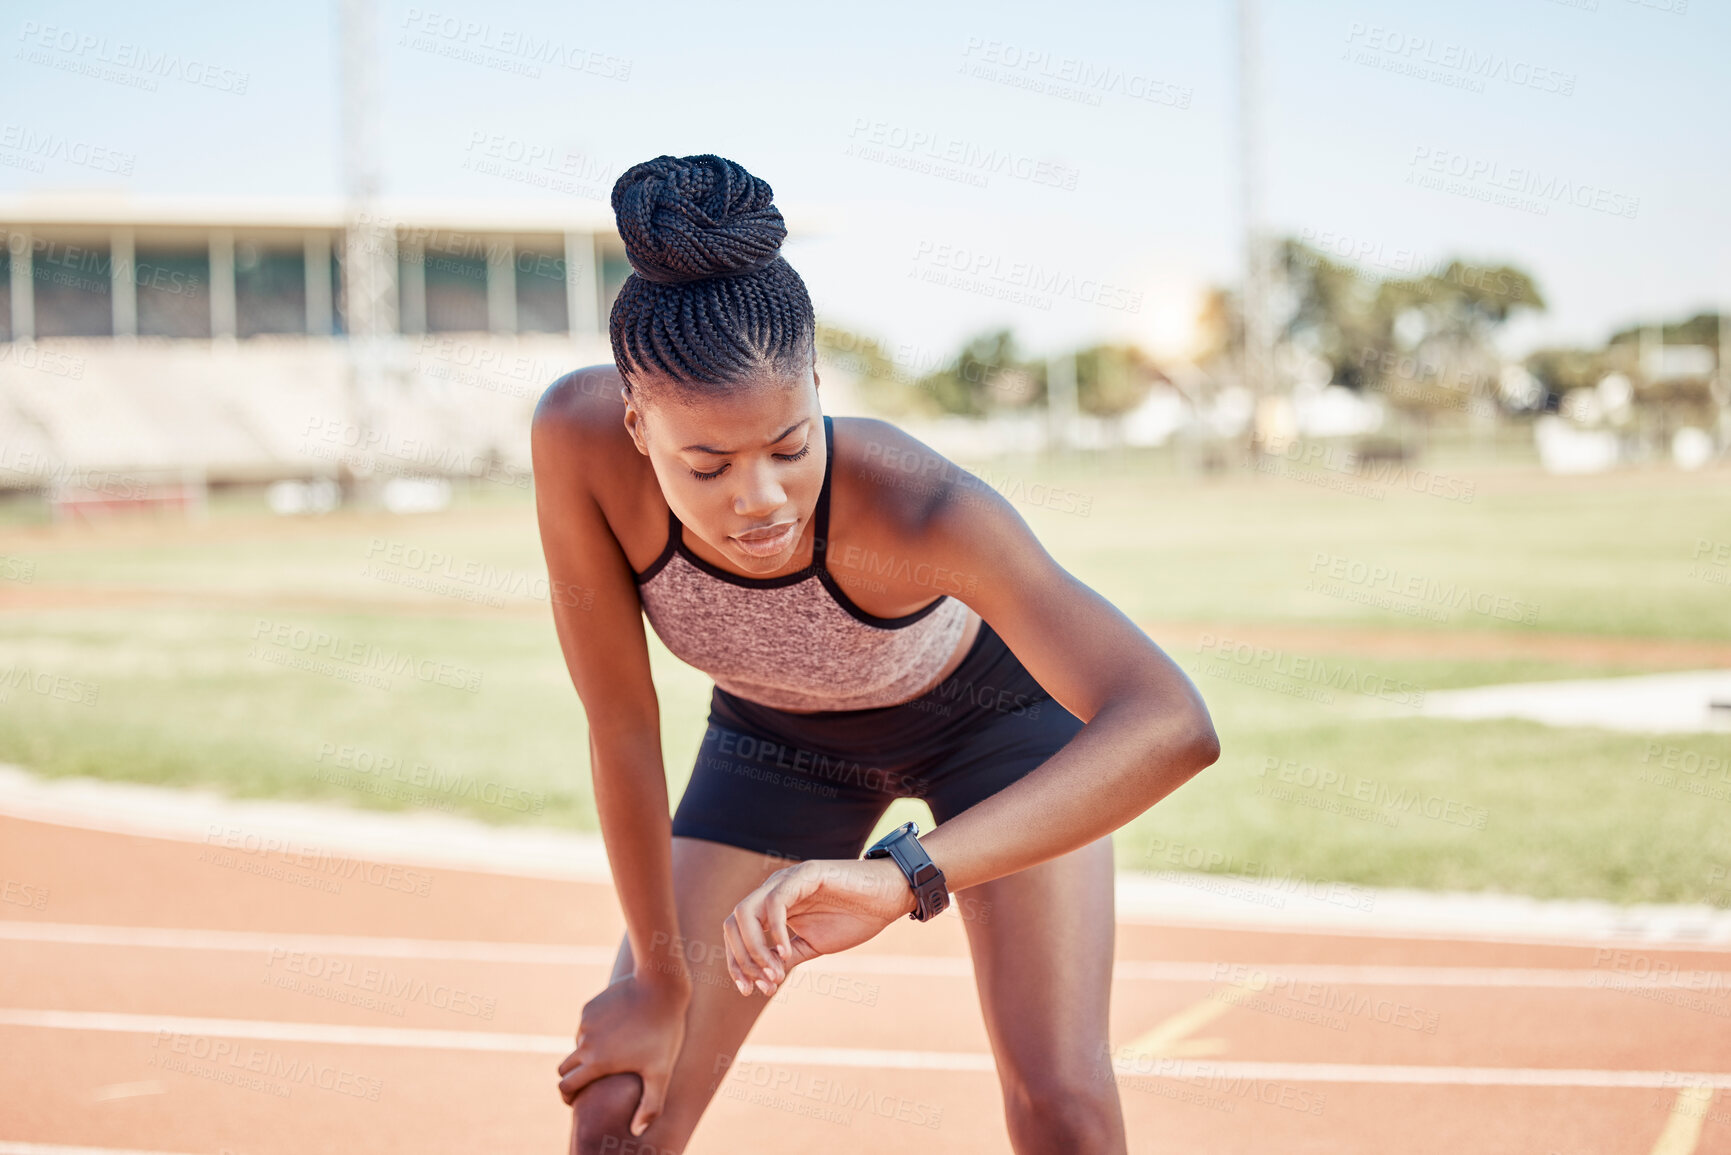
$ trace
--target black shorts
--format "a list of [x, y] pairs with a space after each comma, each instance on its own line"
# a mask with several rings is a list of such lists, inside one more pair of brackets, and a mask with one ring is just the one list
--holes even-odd
[[790, 713], [714, 689], [706, 732], [692, 774], [673, 816], [672, 833], [792, 858], [857, 859], [894, 798], [922, 797], [940, 824], [1025, 776], [1068, 742], [1084, 724], [1048, 695], [985, 621], [958, 668], [922, 696], [896, 705], [870, 709]]

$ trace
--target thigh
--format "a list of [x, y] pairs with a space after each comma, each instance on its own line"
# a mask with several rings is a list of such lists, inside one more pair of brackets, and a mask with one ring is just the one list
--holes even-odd
[[1097, 1087], [1102, 1078], [1110, 1084], [1110, 1063], [1106, 1053], [1114, 938], [1114, 866], [1110, 835], [1075, 850], [1018, 872], [958, 892], [955, 897], [966, 928], [987, 1030], [1007, 1096], [1057, 1084], [1074, 1088]]
[[[682, 1150], [749, 1031], [768, 1001], [762, 994], [741, 995], [727, 971], [722, 924], [734, 905], [769, 875], [791, 860], [701, 839], [674, 836], [672, 843], [673, 882], [682, 949], [693, 974], [693, 987], [682, 1048], [671, 1077], [663, 1112], [641, 1137], [630, 1136], [629, 1123], [639, 1101], [642, 1081], [630, 1072], [606, 1076], [580, 1090], [574, 1102], [573, 1151], [677, 1152]], [[634, 963], [628, 938], [622, 941], [609, 982], [632, 972]]]

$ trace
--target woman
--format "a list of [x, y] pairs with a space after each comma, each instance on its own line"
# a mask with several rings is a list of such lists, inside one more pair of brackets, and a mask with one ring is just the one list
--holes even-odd
[[[1124, 1152], [1124, 1128], [1106, 1049], [1114, 923], [1111, 833], [1218, 758], [1218, 740], [1195, 686], [1128, 618], [1057, 565], [1002, 496], [887, 422], [820, 413], [812, 305], [802, 280], [778, 253], [786, 232], [768, 184], [719, 156], [660, 157], [624, 172], [611, 199], [633, 269], [610, 313], [614, 366], [579, 370], [554, 383], [539, 402], [531, 433], [539, 525], [553, 588], [586, 591], [554, 603], [558, 640], [587, 716], [597, 810], [627, 925], [609, 986], [584, 1005], [574, 1051], [558, 1067], [577, 1152], [681, 1151], [764, 1004], [800, 962], [862, 943], [902, 916], [930, 917], [953, 891], [962, 912], [1016, 1152]], [[643, 614], [669, 649], [716, 681], [702, 751], [671, 823]], [[895, 839], [898, 853], [929, 856], [933, 868], [911, 875], [896, 858], [859, 855], [894, 797], [924, 797], [937, 824], [928, 835]]]

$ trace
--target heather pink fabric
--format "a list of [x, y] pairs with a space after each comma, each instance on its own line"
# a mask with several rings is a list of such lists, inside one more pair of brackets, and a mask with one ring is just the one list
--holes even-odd
[[825, 564], [834, 447], [831, 417], [823, 417], [827, 452], [823, 483], [813, 517], [814, 558], [806, 570], [763, 580], [736, 575], [700, 558], [684, 544], [679, 518], [669, 509], [669, 536], [661, 554], [636, 580], [644, 613], [669, 652], [710, 676], [721, 689], [742, 699], [789, 711], [858, 710], [892, 705], [913, 699], [928, 689], [959, 643], [968, 622], [969, 606], [948, 594], [907, 615], [891, 619], [870, 615], [852, 603]]
[[855, 618], [815, 573], [793, 584], [770, 588], [746, 588], [704, 572], [677, 551], [651, 578], [638, 586], [645, 615], [670, 652], [708, 675], [727, 693], [772, 707], [791, 710], [857, 710], [891, 705], [914, 698], [931, 684], [960, 641], [969, 618], [967, 604], [948, 596], [916, 622], [896, 628], [877, 627]]

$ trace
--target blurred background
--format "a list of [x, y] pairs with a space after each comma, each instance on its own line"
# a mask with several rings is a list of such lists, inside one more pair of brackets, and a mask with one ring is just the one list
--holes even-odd
[[[1209, 703], [1225, 745], [1220, 762], [1115, 835], [1120, 868], [1170, 882], [1213, 873], [1301, 891], [1340, 886], [1664, 905], [1714, 929], [1731, 903], [1731, 240], [1725, 225], [1728, 10], [1689, 0], [1471, 0], [1453, 5], [1245, 0], [1198, 4], [739, 6], [414, 5], [342, 0], [326, 5], [216, 8], [85, 3], [9, 5], [0, 102], [0, 751], [13, 797], [92, 779], [540, 831], [596, 835], [584, 719], [555, 640], [529, 473], [528, 418], [545, 386], [570, 369], [611, 361], [606, 318], [628, 270], [608, 200], [620, 172], [653, 156], [719, 153], [771, 183], [817, 314], [824, 411], [886, 417], [976, 473], [1010, 499], [1060, 563], [1120, 607], [1187, 670]], [[677, 799], [699, 743], [710, 685], [650, 638], [670, 795]], [[53, 914], [56, 878], [21, 876], [5, 916]], [[930, 813], [910, 800], [894, 806], [879, 829]]]

